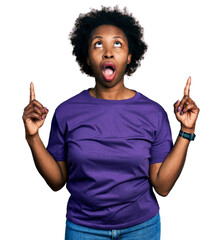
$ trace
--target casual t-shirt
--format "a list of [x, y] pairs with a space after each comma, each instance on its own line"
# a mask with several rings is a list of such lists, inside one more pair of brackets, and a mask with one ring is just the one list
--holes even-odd
[[130, 227], [143, 222], [155, 216], [159, 210], [159, 206], [150, 183], [149, 174], [149, 164], [162, 163], [171, 150], [173, 145], [170, 127], [167, 114], [163, 108], [157, 103], [135, 90], [136, 94], [132, 98], [121, 100], [111, 100], [96, 98], [90, 95], [89, 88], [76, 95], [60, 104], [56, 109], [52, 118], [51, 129], [47, 149], [56, 161], [67, 161], [68, 165], [68, 178], [66, 186], [71, 195], [67, 205], [67, 212], [66, 216], [68, 220], [76, 224], [88, 227], [100, 229], [120, 229]]

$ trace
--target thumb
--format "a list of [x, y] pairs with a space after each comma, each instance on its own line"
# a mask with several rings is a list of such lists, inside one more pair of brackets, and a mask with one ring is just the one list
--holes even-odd
[[174, 105], [174, 113], [177, 114], [179, 105], [180, 105], [180, 101], [178, 100], [174, 103], [173, 107]]

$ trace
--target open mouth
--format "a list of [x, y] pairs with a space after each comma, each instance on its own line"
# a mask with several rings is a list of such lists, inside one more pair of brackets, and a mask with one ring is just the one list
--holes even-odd
[[111, 62], [107, 62], [102, 65], [102, 69], [103, 77], [106, 79], [104, 80], [111, 81], [113, 80], [115, 76], [116, 70], [115, 64]]

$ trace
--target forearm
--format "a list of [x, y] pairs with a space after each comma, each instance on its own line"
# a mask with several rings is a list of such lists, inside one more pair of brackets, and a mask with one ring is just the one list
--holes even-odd
[[[178, 136], [174, 145], [171, 151], [166, 158], [160, 168], [157, 175], [156, 184], [156, 190], [161, 193], [162, 193], [163, 196], [166, 196], [170, 191], [174, 185], [180, 175], [185, 163], [187, 152], [190, 141], [182, 137]], [[189, 132], [189, 131], [182, 129], [184, 131]], [[190, 131], [190, 133], [192, 132], [194, 131]]]
[[[178, 136], [173, 148], [166, 158], [162, 164], [159, 164], [154, 167], [151, 167], [151, 175], [150, 173], [152, 183], [155, 189], [160, 195], [165, 196], [169, 193], [172, 188], [177, 180], [184, 166], [185, 161], [188, 148], [190, 141], [182, 137]], [[181, 130], [188, 133], [193, 134], [195, 130], [196, 121], [200, 110], [197, 106], [195, 102], [191, 99], [189, 95], [191, 82], [191, 77], [189, 77], [187, 81], [186, 85], [184, 89], [184, 96], [180, 102], [179, 100], [174, 103], [174, 112], [177, 119], [181, 124]]]
[[30, 147], [34, 161], [35, 164], [37, 169], [41, 175], [45, 180], [47, 183], [51, 188], [51, 189], [55, 191], [61, 188], [63, 184], [63, 177], [59, 166], [55, 160], [47, 150], [41, 140], [39, 134], [37, 134], [33, 137], [27, 137], [26, 135], [26, 139]]

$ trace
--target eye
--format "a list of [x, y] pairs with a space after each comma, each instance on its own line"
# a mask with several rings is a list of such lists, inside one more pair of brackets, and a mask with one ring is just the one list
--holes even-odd
[[102, 43], [100, 42], [96, 42], [94, 45], [95, 48], [98, 48], [102, 47]]
[[117, 41], [118, 42], [115, 42], [114, 46], [117, 47], [121, 47], [122, 46], [121, 42]]

